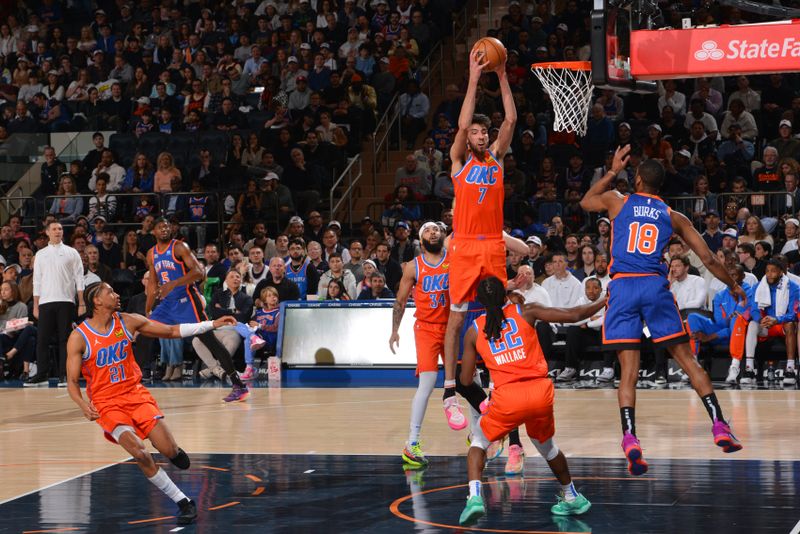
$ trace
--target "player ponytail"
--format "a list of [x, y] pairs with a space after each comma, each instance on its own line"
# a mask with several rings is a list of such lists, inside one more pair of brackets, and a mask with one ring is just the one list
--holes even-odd
[[91, 284], [84, 289], [84, 302], [86, 310], [86, 317], [93, 317], [94, 307], [94, 298], [98, 292], [101, 288], [103, 284], [102, 282], [96, 282]]
[[486, 320], [484, 330], [484, 334], [489, 341], [499, 338], [505, 322], [503, 308], [506, 298], [506, 290], [503, 283], [496, 277], [490, 277], [483, 280], [478, 284], [477, 293], [477, 299], [484, 307], [486, 311]]

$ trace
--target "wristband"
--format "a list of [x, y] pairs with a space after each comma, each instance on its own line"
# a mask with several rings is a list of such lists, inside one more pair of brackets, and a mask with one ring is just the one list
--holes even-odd
[[454, 379], [450, 380], [445, 380], [444, 383], [444, 388], [455, 388], [456, 386], [456, 380]]
[[185, 323], [179, 325], [179, 329], [181, 337], [190, 337], [196, 335], [202, 334], [213, 329], [214, 328], [213, 321], [204, 321], [199, 323]]

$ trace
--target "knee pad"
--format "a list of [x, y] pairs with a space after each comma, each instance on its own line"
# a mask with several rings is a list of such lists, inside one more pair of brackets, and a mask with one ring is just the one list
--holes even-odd
[[549, 462], [556, 458], [559, 452], [559, 450], [552, 438], [548, 439], [543, 443], [535, 439], [531, 438], [532, 443], [540, 454], [545, 460]]
[[131, 426], [127, 425], [118, 425], [111, 431], [110, 435], [116, 443], [118, 443], [123, 433], [127, 432], [131, 432], [136, 437], [136, 432]]
[[185, 470], [190, 467], [190, 460], [187, 454], [180, 448], [178, 448], [178, 453], [175, 457], [170, 459], [171, 463], [180, 469]]

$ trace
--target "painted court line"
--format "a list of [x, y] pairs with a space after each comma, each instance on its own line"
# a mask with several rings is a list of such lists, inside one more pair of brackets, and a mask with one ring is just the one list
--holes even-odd
[[52, 488], [59, 485], [82, 477], [106, 469], [119, 463], [133, 459], [129, 456], [117, 462], [112, 462], [79, 474], [68, 478], [61, 481], [50, 484], [7, 499], [0, 502], [0, 505], [2, 505], [20, 498], [42, 491]]
[[791, 531], [790, 534], [800, 534], [800, 521], [798, 521], [798, 522]]

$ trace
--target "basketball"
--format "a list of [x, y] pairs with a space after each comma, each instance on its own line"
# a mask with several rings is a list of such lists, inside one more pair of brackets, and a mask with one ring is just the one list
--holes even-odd
[[507, 56], [507, 51], [502, 42], [495, 38], [490, 37], [486, 37], [477, 41], [473, 47], [473, 51], [477, 50], [483, 53], [481, 60], [481, 62], [488, 60], [488, 65], [486, 66], [486, 70], [493, 70], [505, 63]]

